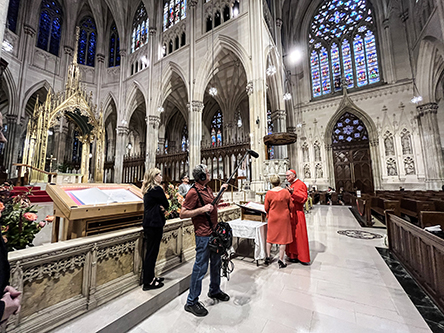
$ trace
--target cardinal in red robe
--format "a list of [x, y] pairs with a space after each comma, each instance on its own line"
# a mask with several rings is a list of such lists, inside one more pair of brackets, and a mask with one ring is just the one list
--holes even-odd
[[310, 265], [310, 259], [309, 246], [305, 216], [303, 208], [304, 204], [307, 200], [308, 194], [306, 184], [298, 179], [295, 171], [291, 169], [286, 172], [286, 179], [291, 185], [286, 187], [290, 192], [293, 203], [294, 204], [291, 216], [291, 222], [293, 237], [293, 242], [287, 245], [286, 250], [287, 258], [288, 256], [290, 262], [299, 262], [306, 265]]

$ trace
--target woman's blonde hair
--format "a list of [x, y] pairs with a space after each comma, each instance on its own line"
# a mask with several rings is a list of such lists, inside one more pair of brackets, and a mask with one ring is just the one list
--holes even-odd
[[157, 168], [152, 168], [148, 170], [145, 173], [142, 185], [142, 193], [144, 194], [156, 186], [158, 186], [159, 185], [154, 182], [156, 176], [161, 173], [161, 172], [162, 171]]
[[279, 176], [275, 174], [271, 175], [270, 176], [270, 180], [271, 184], [275, 187], [279, 186], [281, 182]]

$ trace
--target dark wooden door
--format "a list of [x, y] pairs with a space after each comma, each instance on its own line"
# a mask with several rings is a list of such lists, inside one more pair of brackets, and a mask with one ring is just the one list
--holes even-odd
[[337, 192], [342, 186], [345, 191], [351, 191], [360, 190], [364, 193], [370, 193], [374, 191], [373, 179], [369, 147], [363, 147], [360, 144], [359, 147], [343, 147], [333, 150], [334, 168], [336, 187]]

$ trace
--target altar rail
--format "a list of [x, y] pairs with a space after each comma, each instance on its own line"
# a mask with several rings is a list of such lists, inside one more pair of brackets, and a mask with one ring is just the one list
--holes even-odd
[[444, 312], [444, 240], [386, 211], [387, 232], [389, 243], [389, 248], [398, 259], [417, 282], [428, 294], [439, 308]]
[[[10, 318], [5, 332], [46, 332], [111, 300], [139, 286], [142, 264], [143, 228], [139, 227], [117, 231], [95, 236], [85, 237], [26, 249], [9, 253], [9, 259], [11, 266], [11, 285], [22, 291], [22, 309], [19, 314]], [[195, 247], [194, 228], [190, 219], [175, 219], [167, 221], [164, 231], [156, 266], [157, 274], [161, 274], [177, 266], [182, 262], [191, 260], [195, 255]], [[229, 221], [240, 217], [240, 210], [237, 206], [219, 210], [218, 221]]]

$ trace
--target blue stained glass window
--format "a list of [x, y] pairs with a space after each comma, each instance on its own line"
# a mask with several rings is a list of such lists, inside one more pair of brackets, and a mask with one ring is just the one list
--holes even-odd
[[189, 142], [188, 138], [188, 134], [187, 127], [185, 124], [182, 131], [182, 135], [181, 148], [182, 152], [186, 152], [188, 149]]
[[80, 32], [78, 48], [78, 62], [81, 64], [90, 66], [94, 67], [95, 63], [96, 42], [97, 36], [96, 27], [94, 21], [92, 17], [87, 16], [81, 21], [80, 26]]
[[[367, 130], [365, 126], [362, 121], [353, 114], [346, 112], [338, 121], [335, 126], [333, 130], [332, 139], [333, 144], [338, 144], [349, 143], [353, 141], [358, 142], [368, 140]], [[346, 126], [343, 126], [345, 122]]]
[[221, 111], [220, 110], [214, 115], [211, 126], [211, 131], [212, 145], [215, 146], [221, 146], [223, 143], [222, 131], [223, 129], [223, 116]]
[[131, 52], [135, 51], [144, 45], [148, 42], [149, 28], [149, 20], [147, 12], [144, 6], [143, 2], [140, 2], [139, 6], [136, 11], [133, 21], [132, 43]]
[[8, 29], [13, 32], [16, 33], [18, 14], [19, 10], [20, 0], [10, 0], [9, 3], [8, 9], [7, 18]]
[[119, 54], [120, 52], [119, 37], [116, 25], [113, 23], [112, 27], [111, 25], [110, 36], [109, 57], [109, 67], [119, 66], [120, 64], [120, 56]]
[[61, 7], [57, 1], [43, 0], [41, 4], [40, 16], [38, 33], [37, 42], [37, 47], [57, 56], [58, 56], [59, 49], [61, 36], [61, 32], [63, 20]]
[[333, 0], [325, 0], [313, 17], [309, 34], [310, 59], [312, 80], [312, 96], [315, 98], [341, 90], [343, 78], [344, 78], [348, 88], [358, 88], [381, 81], [377, 45], [373, 15], [370, 3], [365, 0], [351, 0], [347, 1]]
[[163, 31], [164, 31], [186, 18], [187, 0], [164, 0], [163, 19]]

